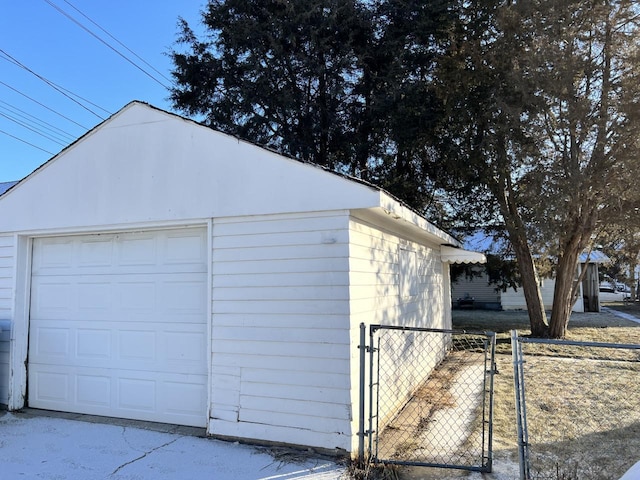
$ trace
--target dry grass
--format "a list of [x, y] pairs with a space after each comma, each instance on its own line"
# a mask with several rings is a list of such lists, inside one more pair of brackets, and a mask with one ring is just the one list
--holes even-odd
[[[640, 458], [640, 365], [637, 351], [614, 354], [608, 349], [563, 348], [525, 344], [525, 374], [529, 436], [532, 454], [537, 466], [533, 473], [539, 478], [572, 480], [603, 479], [617, 479]], [[516, 328], [522, 336], [530, 333], [526, 312], [455, 311], [454, 316], [454, 328], [495, 331], [498, 335], [497, 365], [500, 373], [495, 376], [494, 431], [494, 448], [496, 461], [517, 462], [513, 372], [509, 332]], [[569, 327], [568, 339], [613, 343], [640, 344], [640, 325], [617, 317], [610, 313], [588, 314], [573, 314]], [[621, 305], [617, 307], [629, 313], [630, 308]], [[621, 357], [624, 361], [602, 361]]]

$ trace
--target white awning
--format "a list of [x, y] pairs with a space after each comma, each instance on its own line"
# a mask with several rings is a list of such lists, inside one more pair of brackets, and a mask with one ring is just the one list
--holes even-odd
[[441, 246], [441, 256], [442, 262], [454, 263], [455, 264], [463, 263], [467, 264], [472, 263], [486, 263], [486, 258], [484, 254], [459, 248], [448, 246]]

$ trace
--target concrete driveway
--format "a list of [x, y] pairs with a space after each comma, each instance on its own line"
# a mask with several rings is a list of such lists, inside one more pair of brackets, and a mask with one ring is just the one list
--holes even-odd
[[45, 416], [39, 411], [23, 413], [0, 412], [0, 476], [3, 480], [24, 479], [53, 479], [58, 480], [75, 479], [90, 480], [94, 479], [131, 480], [149, 479], [274, 480], [337, 480], [343, 478], [344, 468], [331, 460], [305, 452], [284, 449], [255, 447], [205, 438], [201, 429], [115, 420], [110, 424], [94, 417], [60, 418]]

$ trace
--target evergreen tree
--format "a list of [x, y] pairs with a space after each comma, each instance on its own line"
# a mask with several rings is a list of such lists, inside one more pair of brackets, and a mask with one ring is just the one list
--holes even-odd
[[[467, 196], [477, 194], [490, 212], [493, 201], [495, 220], [504, 225], [517, 259], [534, 336], [565, 337], [572, 307], [578, 296], [580, 281], [576, 273], [580, 253], [591, 248], [599, 225], [608, 224], [619, 201], [634, 194], [633, 184], [638, 165], [640, 74], [637, 4], [624, 0], [530, 0], [526, 2], [488, 1], [457, 4], [459, 21], [449, 53], [441, 58], [439, 77], [442, 98], [448, 110], [442, 130], [442, 148], [452, 188]], [[539, 290], [534, 254], [553, 257], [556, 280], [551, 318], [547, 320]]]

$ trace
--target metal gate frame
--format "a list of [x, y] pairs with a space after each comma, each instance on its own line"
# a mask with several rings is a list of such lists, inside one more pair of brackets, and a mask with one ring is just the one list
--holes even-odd
[[[492, 471], [493, 453], [492, 447], [493, 429], [494, 375], [497, 371], [495, 360], [496, 337], [494, 332], [487, 332], [396, 326], [376, 324], [369, 325], [369, 340], [367, 345], [366, 333], [367, 327], [363, 322], [360, 326], [360, 397], [359, 420], [359, 459], [377, 463], [456, 469], [487, 473]], [[481, 461], [476, 465], [384, 459], [378, 457], [379, 421], [378, 416], [380, 384], [380, 365], [378, 359], [380, 353], [379, 340], [376, 346], [375, 339], [376, 333], [381, 330], [393, 330], [406, 332], [433, 333], [451, 337], [446, 353], [452, 353], [453, 339], [457, 336], [475, 337], [482, 340], [484, 351], [484, 375], [482, 381], [482, 420]], [[368, 439], [368, 446], [365, 458], [365, 444]], [[369, 412], [368, 418], [365, 418], [367, 407]], [[367, 386], [367, 368], [369, 373]]]
[[512, 359], [513, 363], [517, 429], [517, 439], [520, 474], [519, 480], [534, 480], [539, 477], [532, 473], [531, 462], [531, 447], [529, 435], [529, 427], [527, 423], [527, 416], [525, 378], [524, 366], [526, 361], [522, 346], [524, 344], [534, 344], [573, 347], [585, 347], [597, 349], [626, 350], [640, 351], [640, 344], [622, 344], [602, 342], [566, 340], [536, 338], [520, 336], [517, 330], [511, 330]]

